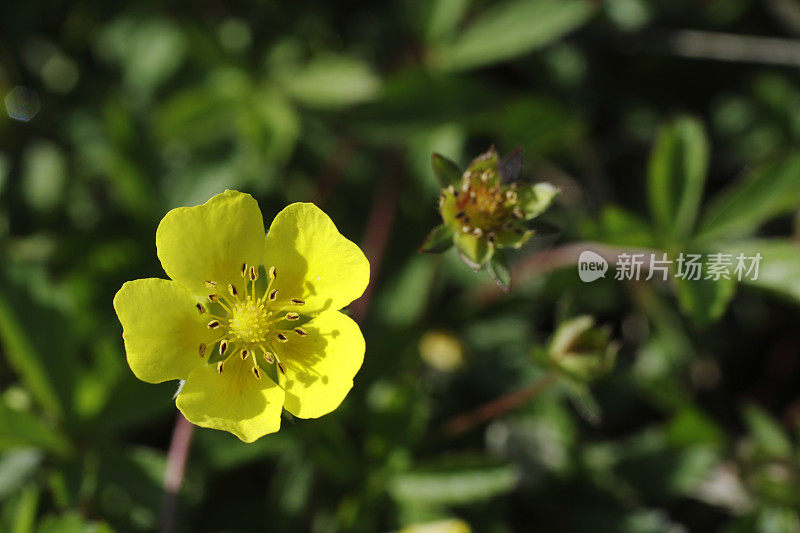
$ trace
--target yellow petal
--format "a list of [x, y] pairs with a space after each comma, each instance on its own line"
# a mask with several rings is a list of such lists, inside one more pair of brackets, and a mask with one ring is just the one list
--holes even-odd
[[306, 302], [302, 310], [307, 313], [330, 309], [339, 310], [363, 294], [369, 280], [369, 263], [358, 246], [341, 235], [329, 217], [312, 203], [294, 203], [283, 209], [273, 221], [268, 232], [264, 252], [264, 266], [276, 266], [277, 278], [274, 287], [278, 289], [278, 301], [301, 297]]
[[123, 327], [123, 338], [129, 366], [137, 377], [145, 382], [156, 383], [176, 379], [185, 379], [194, 368], [203, 363], [198, 350], [200, 343], [212, 341], [216, 335], [207, 328], [208, 315], [200, 315], [196, 307], [196, 300], [182, 285], [169, 280], [150, 278], [126, 282], [114, 297], [113, 306]]
[[215, 196], [200, 206], [176, 208], [167, 213], [159, 225], [156, 235], [157, 254], [166, 273], [174, 280], [184, 285], [196, 296], [208, 295], [209, 290], [203, 283], [208, 280], [217, 282], [222, 291], [230, 283], [241, 284], [241, 264], [260, 265], [264, 242], [264, 228], [262, 215], [256, 201], [248, 194], [228, 190]]
[[284, 391], [265, 375], [259, 380], [252, 374], [252, 361], [233, 356], [226, 361], [222, 373], [218, 372], [215, 364], [205, 365], [192, 371], [176, 400], [177, 407], [190, 422], [199, 426], [231, 432], [245, 442], [252, 442], [267, 434], [277, 432], [280, 427], [280, 417], [284, 400]]
[[337, 311], [325, 311], [302, 327], [309, 335], [301, 337], [292, 331], [287, 332], [288, 342], [273, 345], [286, 369], [286, 375], [278, 374], [279, 382], [286, 392], [285, 408], [294, 415], [303, 418], [317, 418], [337, 408], [353, 385], [353, 379], [363, 362], [365, 350], [365, 342], [358, 325], [349, 317]]

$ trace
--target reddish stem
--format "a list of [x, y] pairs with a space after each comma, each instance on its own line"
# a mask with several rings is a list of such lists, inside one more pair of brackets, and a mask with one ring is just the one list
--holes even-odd
[[161, 533], [171, 533], [175, 531], [178, 497], [183, 481], [189, 453], [194, 433], [195, 426], [186, 420], [182, 413], [178, 412], [169, 449], [164, 480], [164, 492], [162, 501], [161, 520]]
[[550, 373], [533, 383], [496, 399], [483, 405], [474, 411], [457, 416], [446, 422], [444, 426], [445, 433], [452, 436], [461, 434], [502, 415], [522, 405], [546, 389], [555, 382], [556, 374]]

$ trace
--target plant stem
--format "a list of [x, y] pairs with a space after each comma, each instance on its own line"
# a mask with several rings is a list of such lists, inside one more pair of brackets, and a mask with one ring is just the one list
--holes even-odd
[[545, 390], [556, 381], [557, 374], [550, 372], [537, 381], [522, 388], [500, 397], [485, 404], [471, 412], [456, 416], [445, 423], [444, 427], [445, 433], [451, 436], [459, 435], [519, 407]]
[[178, 497], [183, 481], [189, 453], [194, 433], [195, 426], [186, 420], [182, 413], [178, 412], [169, 449], [164, 479], [164, 490], [161, 513], [161, 533], [171, 533], [175, 531]]

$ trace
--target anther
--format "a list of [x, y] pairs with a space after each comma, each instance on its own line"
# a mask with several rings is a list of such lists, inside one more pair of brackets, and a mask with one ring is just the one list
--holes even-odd
[[211, 329], [216, 329], [220, 327], [220, 322], [217, 320], [211, 320], [207, 325], [208, 328]]
[[240, 352], [240, 355], [243, 360], [244, 360], [248, 357], [249, 353], [250, 352], [246, 349], [242, 349]]
[[471, 230], [472, 229], [468, 226], [465, 225], [461, 227], [461, 231], [464, 233], [469, 233]]
[[515, 191], [511, 190], [507, 190], [506, 193], [506, 197], [512, 204], [517, 202], [517, 194]]
[[238, 295], [238, 291], [235, 285], [231, 284], [229, 284], [228, 287], [228, 292], [232, 295], [230, 296], [237, 297]]
[[246, 263], [242, 263], [241, 268], [241, 275], [242, 277], [246, 277], [248, 269], [248, 265]]
[[276, 267], [275, 266], [271, 266], [269, 269], [269, 273], [268, 273], [270, 280], [275, 280], [277, 277]]
[[455, 218], [461, 218], [465, 216], [467, 214], [463, 211], [459, 211], [455, 216]]
[[282, 333], [278, 333], [277, 336], [278, 341], [281, 342], [287, 342], [288, 340], [288, 338]]
[[257, 268], [255, 266], [251, 266], [249, 270], [249, 277], [251, 281], [255, 282], [258, 278], [259, 277]]
[[221, 361], [217, 363], [217, 372], [221, 374], [223, 371], [224, 363], [225, 362]]
[[290, 300], [292, 304], [300, 306], [305, 304], [305, 300], [298, 298], [293, 298]]
[[477, 237], [481, 237], [483, 234], [483, 232], [481, 228], [475, 228], [472, 233], [473, 233], [473, 235]]
[[525, 215], [523, 210], [518, 206], [515, 206], [512, 212], [515, 217], [521, 219], [523, 219]]
[[269, 300], [274, 301], [275, 301], [277, 297], [278, 291], [276, 288], [269, 293]]
[[266, 360], [269, 364], [273, 364], [275, 363], [275, 359], [272, 353], [270, 352], [264, 352], [264, 356]]
[[210, 289], [213, 289], [217, 287], [217, 283], [214, 281], [210, 281], [210, 280], [204, 282], [205, 286]]
[[288, 312], [285, 316], [286, 321], [287, 320], [294, 321], [299, 319], [300, 317], [299, 313], [293, 312]]
[[197, 302], [196, 307], [198, 311], [201, 315], [205, 313], [206, 311], [205, 307], [200, 303], [198, 303]]
[[210, 294], [209, 293], [208, 298], [212, 303], [215, 303], [219, 301], [219, 295], [217, 294]]
[[449, 192], [454, 195], [457, 194], [453, 185], [449, 185], [447, 188], [448, 192]]
[[259, 370], [257, 366], [256, 368], [255, 365], [252, 369], [253, 373], [256, 378], [260, 380], [261, 379], [261, 375]]
[[277, 364], [277, 366], [280, 372], [284, 375], [286, 374], [286, 370], [282, 362], [278, 361]]
[[494, 232], [490, 232], [487, 234], [487, 238], [489, 242], [494, 242], [496, 239], [496, 235]]
[[297, 327], [298, 328], [294, 328], [294, 332], [300, 336], [303, 337], [307, 336], [308, 334], [303, 328]]
[[205, 343], [200, 343], [198, 351], [199, 351], [199, 355], [201, 358], [205, 356], [206, 351], [207, 347]]
[[228, 347], [228, 341], [226, 340], [222, 340], [219, 346], [219, 350], [220, 356], [224, 356], [227, 351]]

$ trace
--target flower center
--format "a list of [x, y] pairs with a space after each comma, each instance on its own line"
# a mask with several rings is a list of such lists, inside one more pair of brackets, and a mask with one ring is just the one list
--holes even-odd
[[[305, 337], [308, 333], [301, 327], [293, 327], [291, 323], [302, 319], [300, 314], [287, 308], [305, 305], [303, 300], [297, 297], [289, 299], [279, 298], [278, 290], [272, 288], [278, 274], [274, 266], [268, 269], [268, 282], [263, 290], [257, 289], [256, 282], [259, 278], [258, 267], [242, 264], [241, 273], [244, 283], [240, 285], [242, 290], [235, 284], [229, 284], [227, 288], [228, 296], [215, 291], [208, 295], [208, 300], [223, 310], [218, 314], [210, 313], [202, 303], [197, 303], [196, 307], [200, 314], [208, 313], [212, 320], [208, 321], [207, 328], [220, 332], [220, 337], [209, 345], [201, 343], [198, 349], [200, 357], [204, 357], [210, 347], [218, 346], [217, 369], [219, 373], [223, 371], [226, 361], [237, 352], [243, 360], [251, 359], [252, 371], [257, 379], [261, 379], [261, 360], [271, 365], [275, 363], [280, 373], [285, 374], [286, 370], [274, 348], [276, 344], [289, 342], [291, 336]], [[217, 281], [205, 281], [206, 286], [213, 291], [219, 289]]]
[[269, 331], [270, 323], [270, 314], [265, 306], [261, 301], [247, 300], [239, 304], [235, 304], [232, 310], [231, 318], [229, 324], [229, 329], [231, 340], [246, 343], [256, 343], [263, 342], [266, 338]]

